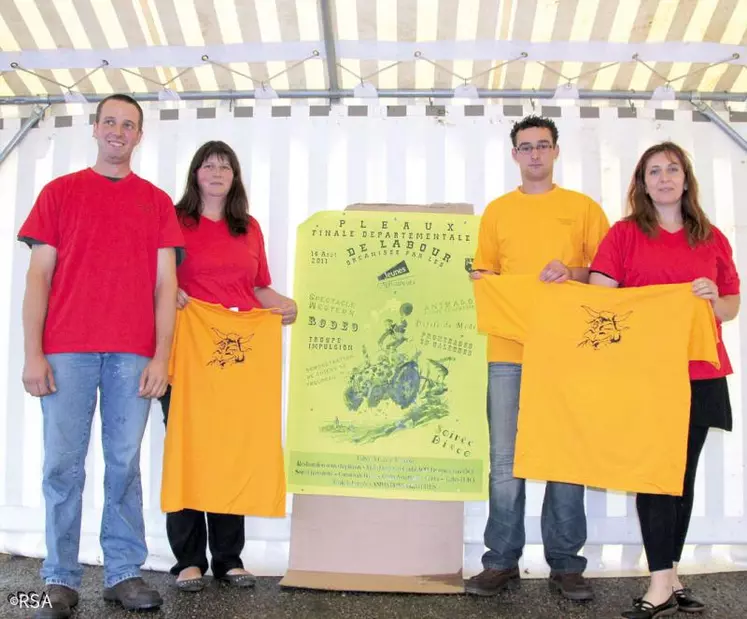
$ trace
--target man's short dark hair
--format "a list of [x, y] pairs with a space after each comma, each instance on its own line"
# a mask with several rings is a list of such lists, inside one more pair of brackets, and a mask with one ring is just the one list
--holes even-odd
[[132, 105], [137, 108], [139, 115], [139, 129], [142, 130], [144, 117], [142, 108], [138, 102], [131, 96], [124, 94], [115, 93], [106, 97], [98, 103], [96, 110], [95, 120], [97, 124], [100, 120], [101, 111], [105, 103], [112, 100], [124, 102]]
[[520, 131], [531, 128], [545, 128], [551, 131], [553, 146], [558, 143], [558, 130], [554, 122], [548, 118], [535, 115], [530, 115], [515, 123], [511, 131], [510, 136], [513, 146], [517, 147], [517, 135]]

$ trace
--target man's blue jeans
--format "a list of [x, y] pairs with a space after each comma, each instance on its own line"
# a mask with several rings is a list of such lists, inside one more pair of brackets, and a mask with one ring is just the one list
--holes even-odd
[[101, 523], [100, 540], [104, 556], [105, 587], [111, 587], [124, 580], [140, 576], [140, 569], [147, 556], [143, 515], [140, 467], [140, 448], [152, 400], [138, 397], [140, 376], [150, 359], [132, 354], [73, 353], [48, 355], [58, 391], [42, 398], [44, 451], [43, 492], [45, 501], [47, 556], [40, 573], [48, 585], [57, 584], [76, 589], [80, 588], [83, 570], [78, 560], [81, 528], [82, 496], [85, 480], [85, 461], [88, 449], [92, 422], [99, 390], [101, 394], [100, 404], [103, 452], [105, 465], [103, 514]]
[[[483, 556], [483, 567], [502, 570], [517, 567], [525, 542], [525, 480], [513, 478], [513, 468], [519, 406], [522, 365], [510, 363], [489, 363], [488, 406], [488, 417], [490, 436], [490, 486], [489, 515], [484, 537], [488, 550]], [[572, 484], [547, 482], [541, 517], [541, 527], [546, 561], [554, 573], [582, 573], [586, 566], [586, 559], [578, 554], [586, 540], [586, 519], [584, 505], [584, 487]]]

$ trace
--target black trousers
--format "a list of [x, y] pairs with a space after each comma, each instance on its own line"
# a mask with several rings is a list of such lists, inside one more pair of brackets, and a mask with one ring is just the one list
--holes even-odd
[[[244, 567], [240, 556], [245, 544], [244, 516], [240, 515], [207, 513], [189, 509], [185, 509], [178, 512], [171, 512], [166, 515], [168, 540], [177, 562], [169, 571], [176, 576], [185, 568], [194, 566], [199, 568], [204, 575], [209, 568], [205, 549], [209, 546], [211, 557], [211, 567], [214, 578], [220, 578], [232, 569]], [[171, 391], [170, 386], [166, 393], [160, 400], [164, 416], [164, 424], [167, 425]]]
[[643, 542], [650, 572], [671, 569], [675, 561], [679, 563], [686, 538], [693, 506], [695, 481], [698, 463], [709, 428], [702, 426], [690, 425], [688, 438], [687, 457], [682, 496], [643, 494], [637, 494], [636, 502]]
[[683, 482], [683, 491], [681, 496], [638, 494], [636, 502], [644, 546], [650, 571], [671, 569], [674, 563], [680, 561], [688, 529], [693, 506], [695, 481], [700, 455], [710, 427], [718, 428], [728, 431], [732, 430], [732, 414], [727, 379], [723, 377], [713, 379], [691, 380], [691, 399], [690, 422], [687, 447], [686, 467]]

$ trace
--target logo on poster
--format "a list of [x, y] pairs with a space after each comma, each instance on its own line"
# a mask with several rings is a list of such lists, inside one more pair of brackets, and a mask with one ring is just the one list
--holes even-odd
[[410, 273], [410, 271], [405, 261], [403, 260], [386, 271], [381, 274], [377, 277], [378, 281], [383, 281]]

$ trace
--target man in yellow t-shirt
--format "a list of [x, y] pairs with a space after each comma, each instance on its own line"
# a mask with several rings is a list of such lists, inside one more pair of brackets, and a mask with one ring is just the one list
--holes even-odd
[[[588, 281], [588, 268], [609, 225], [602, 208], [588, 196], [556, 186], [553, 181], [553, 165], [559, 154], [557, 127], [550, 119], [530, 116], [515, 124], [511, 132], [512, 156], [520, 170], [522, 183], [520, 187], [491, 202], [482, 215], [478, 244], [471, 277], [478, 280], [483, 273], [537, 275], [543, 282]], [[465, 582], [465, 590], [472, 594], [488, 596], [519, 584], [518, 564], [524, 545], [525, 480], [513, 478], [521, 373], [522, 345], [493, 335], [488, 337], [488, 414], [491, 460], [489, 514], [484, 539], [488, 550], [483, 556], [484, 571]], [[587, 560], [578, 554], [586, 540], [586, 521], [583, 486], [548, 481], [543, 504], [541, 526], [546, 559], [551, 569], [550, 584], [568, 599], [587, 600], [593, 597], [590, 585], [582, 576]]]

